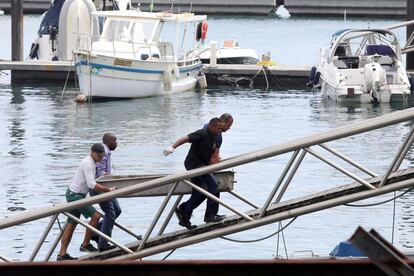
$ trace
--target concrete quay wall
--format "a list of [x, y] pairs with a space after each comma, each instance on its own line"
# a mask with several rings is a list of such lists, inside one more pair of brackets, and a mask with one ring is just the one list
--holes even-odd
[[365, 1], [357, 0], [320, 0], [316, 1], [302, 0], [284, 0], [284, 7], [288, 10], [291, 15], [296, 16], [344, 16], [345, 10], [347, 16], [356, 17], [392, 17], [405, 18], [406, 14], [407, 0], [363, 0]]
[[[265, 15], [274, 12], [277, 6], [283, 3], [283, 0], [262, 0], [258, 1], [244, 0], [182, 0], [178, 1], [174, 1], [173, 8], [174, 11], [189, 11], [191, 6], [191, 11], [200, 14], [229, 14], [252, 15]], [[42, 13], [50, 7], [51, 0], [23, 0], [23, 8], [25, 14], [35, 13]], [[163, 11], [171, 9], [171, 0], [154, 0], [154, 11]], [[133, 8], [137, 8], [140, 2], [140, 9], [144, 11], [149, 11], [151, 0], [131, 0]], [[5, 11], [6, 13], [10, 13], [11, 5], [11, 0], [0, 0], [0, 9]], [[107, 5], [112, 5], [112, 1], [107, 1]]]

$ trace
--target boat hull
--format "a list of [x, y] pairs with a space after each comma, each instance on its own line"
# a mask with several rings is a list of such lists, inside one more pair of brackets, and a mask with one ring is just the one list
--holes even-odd
[[370, 103], [377, 102], [381, 103], [402, 102], [409, 102], [411, 99], [411, 93], [409, 87], [405, 85], [387, 85], [380, 91], [375, 95], [371, 93], [367, 93], [363, 91], [362, 86], [352, 85], [348, 86], [344, 85], [334, 85], [322, 80], [321, 91], [321, 95], [327, 97], [340, 103], [346, 103], [350, 102], [357, 103]]
[[195, 88], [197, 81], [196, 77], [201, 69], [201, 62], [190, 62], [181, 65], [170, 61], [148, 61], [121, 59], [108, 56], [80, 54], [78, 53], [76, 57], [76, 69], [79, 85], [81, 92], [90, 97], [121, 98], [137, 98], [157, 96], [187, 91]]

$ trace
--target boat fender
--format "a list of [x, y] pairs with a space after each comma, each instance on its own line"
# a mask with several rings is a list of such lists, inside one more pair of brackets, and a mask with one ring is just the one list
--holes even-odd
[[87, 100], [87, 96], [85, 94], [81, 93], [77, 95], [75, 101], [78, 103], [85, 103]]
[[207, 21], [203, 21], [202, 24], [201, 33], [201, 37], [203, 41], [206, 39], [207, 35], [208, 28], [208, 24]]
[[318, 72], [316, 67], [312, 67], [310, 71], [309, 77], [308, 78], [308, 82], [305, 84], [309, 87], [312, 87], [318, 84], [319, 83], [320, 73], [321, 72]]
[[202, 22], [200, 22], [197, 24], [196, 33], [196, 40], [197, 42], [200, 41], [200, 40], [202, 36]]
[[170, 70], [165, 70], [163, 74], [163, 79], [164, 91], [171, 91], [172, 87], [172, 75]]
[[173, 71], [174, 77], [177, 79], [181, 78], [180, 77], [180, 71], [177, 65], [175, 65]]
[[38, 54], [39, 48], [39, 44], [37, 43], [32, 43], [29, 56], [31, 60], [35, 59], [39, 59]]
[[197, 74], [197, 82], [200, 89], [206, 89], [207, 87], [207, 83], [205, 74], [202, 73], [202, 72], [199, 72], [198, 76]]
[[309, 77], [308, 78], [308, 82], [311, 82], [312, 80], [312, 83], [315, 76], [315, 74], [317, 70], [318, 69], [314, 66], [313, 66], [310, 71]]
[[321, 73], [320, 72], [316, 72], [315, 76], [313, 80], [313, 84], [314, 86], [318, 84], [319, 84], [320, 77]]

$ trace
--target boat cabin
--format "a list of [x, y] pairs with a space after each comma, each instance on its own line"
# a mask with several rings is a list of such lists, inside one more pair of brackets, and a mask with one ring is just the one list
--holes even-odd
[[[150, 13], [131, 10], [127, 11], [112, 11], [96, 12], [92, 13], [93, 19], [93, 28], [91, 51], [93, 54], [106, 55], [119, 58], [138, 60], [166, 61], [181, 60], [186, 59], [185, 53], [196, 47], [198, 43], [195, 38], [197, 22], [198, 23], [206, 19], [206, 16], [196, 16], [190, 13], [182, 14], [158, 13]], [[187, 37], [192, 35], [194, 39]]]

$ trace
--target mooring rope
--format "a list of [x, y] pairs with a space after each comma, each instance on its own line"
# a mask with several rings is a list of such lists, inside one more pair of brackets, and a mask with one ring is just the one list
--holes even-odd
[[257, 239], [253, 240], [239, 240], [223, 237], [219, 237], [222, 239], [229, 241], [241, 243], [250, 243], [262, 241], [274, 236], [279, 233], [283, 231], [285, 229], [292, 223], [296, 220], [297, 217], [293, 217], [291, 221], [281, 228], [279, 229], [275, 232], [269, 235], [262, 238]]
[[412, 191], [414, 188], [414, 187], [407, 189], [406, 191], [399, 195], [387, 200], [379, 202], [368, 204], [344, 204], [345, 206], [354, 207], [370, 207], [383, 204], [391, 201], [395, 200], [404, 195], [410, 191]]

